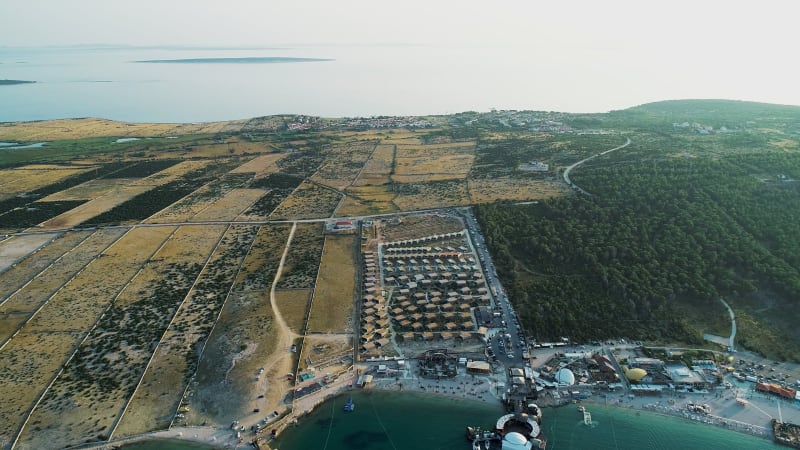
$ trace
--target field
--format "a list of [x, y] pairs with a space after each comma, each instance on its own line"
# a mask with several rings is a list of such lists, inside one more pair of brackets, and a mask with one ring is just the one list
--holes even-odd
[[499, 200], [524, 201], [539, 200], [564, 195], [569, 192], [567, 187], [562, 183], [555, 181], [546, 181], [528, 178], [516, 178], [505, 177], [492, 179], [480, 178], [468, 180], [468, 190], [470, 199], [474, 203], [491, 203]]
[[223, 131], [232, 131], [240, 129], [244, 121], [221, 122], [196, 124], [140, 124], [117, 122], [109, 120], [90, 118], [86, 119], [69, 119], [45, 121], [8, 123], [0, 125], [0, 135], [5, 140], [34, 141], [47, 141], [90, 138], [95, 137], [141, 137], [174, 136], [184, 134], [211, 134]]
[[[124, 230], [103, 230], [92, 233], [85, 239], [78, 240], [75, 246], [58, 258], [52, 260], [47, 256], [51, 251], [49, 246], [40, 251], [44, 257], [41, 261], [52, 261], [54, 264], [47, 264], [37, 273], [31, 277], [29, 282], [21, 282], [13, 269], [5, 273], [3, 277], [10, 276], [8, 288], [14, 288], [14, 292], [9, 292], [0, 306], [0, 317], [2, 321], [0, 328], [0, 339], [3, 343], [14, 333], [41, 307], [81, 270], [123, 234]], [[26, 267], [39, 258], [28, 258], [14, 268]], [[61, 252], [61, 244], [58, 240], [53, 244], [55, 253]], [[70, 243], [75, 241], [71, 237], [64, 240]], [[77, 237], [84, 233], [75, 233]]]
[[322, 226], [318, 224], [298, 224], [284, 267], [278, 287], [283, 289], [313, 288], [317, 276], [324, 240]]
[[278, 309], [292, 331], [299, 334], [303, 329], [303, 325], [307, 315], [308, 311], [309, 300], [311, 295], [311, 289], [289, 289], [287, 290], [280, 290], [276, 292]]
[[354, 302], [355, 285], [354, 236], [328, 236], [325, 241], [322, 257], [311, 306], [308, 328], [309, 332], [340, 333], [352, 331], [352, 310]]
[[285, 199], [268, 217], [272, 220], [297, 219], [320, 218], [330, 217], [333, 213], [340, 200], [341, 195], [333, 191], [329, 188], [325, 188], [313, 183], [304, 182]]
[[311, 178], [312, 180], [339, 190], [342, 190], [354, 183], [365, 163], [369, 158], [376, 146], [376, 143], [372, 141], [356, 141], [346, 144], [339, 144], [332, 146], [323, 153], [325, 159], [320, 169]]
[[390, 176], [393, 172], [394, 162], [394, 156], [397, 146], [395, 145], [380, 144], [376, 146], [372, 154], [365, 164], [358, 178], [353, 184], [355, 186], [366, 186], [388, 184], [391, 180]]
[[26, 283], [32, 280], [55, 261], [62, 257], [74, 247], [91, 235], [91, 232], [68, 232], [60, 235], [38, 250], [34, 255], [30, 254], [5, 271], [2, 277], [3, 282], [0, 286], [0, 307], [5, 302], [6, 298]]
[[149, 360], [154, 346], [159, 343], [163, 332], [178, 308], [223, 229], [224, 228], [223, 227], [179, 227], [117, 297], [114, 303], [82, 343], [77, 353], [57, 378], [31, 416], [31, 424], [39, 429], [28, 428], [21, 436], [20, 445], [40, 449], [55, 440], [73, 445], [80, 443], [88, 436], [95, 434], [108, 437]]
[[210, 242], [215, 244], [212, 254], [200, 272], [163, 335], [146, 371], [115, 431], [114, 436], [126, 436], [154, 429], [165, 429], [171, 424], [185, 390], [194, 373], [201, 350], [214, 327], [243, 261], [257, 231], [255, 226], [227, 227], [220, 240], [214, 239]]
[[265, 191], [260, 189], [232, 189], [223, 196], [209, 205], [204, 209], [191, 217], [191, 220], [196, 222], [207, 221], [232, 221], [265, 194]]
[[287, 156], [287, 153], [273, 153], [271, 154], [262, 155], [255, 158], [231, 171], [231, 173], [253, 173], [256, 178], [262, 178], [268, 174], [278, 172], [280, 169], [277, 164], [281, 159]]
[[0, 271], [7, 269], [20, 260], [57, 237], [58, 233], [44, 233], [40, 234], [19, 236], [13, 236], [0, 242]]
[[56, 182], [73, 175], [89, 171], [92, 167], [68, 165], [67, 166], [51, 165], [28, 165], [16, 168], [0, 170], [0, 200], [29, 192]]
[[445, 180], [453, 180], [464, 179], [470, 171], [475, 157], [474, 153], [475, 143], [470, 141], [465, 143], [437, 144], [420, 146], [406, 145], [398, 145], [396, 153], [396, 165], [392, 179], [398, 183], [414, 183]]
[[7, 344], [3, 350], [5, 364], [0, 379], [0, 398], [5, 399], [0, 405], [0, 435], [9, 436], [21, 423], [20, 411], [28, 411], [51, 379], [57, 375], [63, 365], [70, 357], [72, 349], [76, 348], [99, 318], [144, 264], [173, 231], [170, 227], [131, 230], [103, 252], [103, 257], [92, 260], [84, 269], [71, 279], [39, 310], [37, 315], [16, 335]]
[[55, 217], [42, 223], [39, 227], [45, 230], [71, 228], [84, 222], [151, 189], [150, 186], [118, 184], [108, 192]]
[[435, 181], [420, 183], [412, 183], [396, 184], [395, 188], [399, 196], [394, 199], [394, 203], [401, 210], [408, 210], [434, 208], [450, 206], [457, 206], [471, 204], [468, 198], [467, 183], [465, 179], [453, 180]]

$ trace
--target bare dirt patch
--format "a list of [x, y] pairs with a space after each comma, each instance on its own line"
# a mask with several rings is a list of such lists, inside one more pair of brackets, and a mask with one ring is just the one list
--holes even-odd
[[57, 237], [58, 233], [45, 233], [43, 234], [13, 236], [0, 242], [0, 272], [5, 270]]
[[[102, 230], [94, 233], [58, 260], [57, 264], [49, 265], [40, 272], [28, 283], [5, 299], [0, 308], [0, 318], [4, 318], [0, 331], [0, 342], [4, 342], [42, 305], [66, 283], [106, 248], [119, 238], [125, 230]], [[5, 281], [6, 276], [12, 277], [15, 272], [9, 271], [0, 276], [0, 281]], [[29, 258], [16, 266], [22, 266], [29, 261], [37, 258]]]
[[39, 274], [59, 258], [72, 249], [92, 233], [84, 230], [83, 232], [69, 232], [58, 236], [46, 245], [42, 247], [34, 254], [29, 254], [23, 259], [17, 262], [16, 264], [0, 274], [0, 305], [13, 292], [19, 288]]

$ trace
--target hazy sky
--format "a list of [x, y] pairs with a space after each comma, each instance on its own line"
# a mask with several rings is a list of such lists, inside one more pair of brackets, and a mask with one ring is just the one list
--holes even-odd
[[[99, 44], [219, 46], [278, 46], [334, 44], [404, 44], [513, 46], [520, 48], [519, 57], [574, 75], [576, 82], [588, 82], [587, 73], [616, 80], [617, 85], [648, 91], [654, 100], [678, 96], [718, 97], [800, 104], [800, 34], [798, 30], [800, 0], [691, 0], [610, 0], [548, 0], [451, 1], [439, 0], [405, 0], [401, 1], [355, 0], [0, 0], [0, 46]], [[697, 95], [690, 87], [694, 83], [698, 84]]]

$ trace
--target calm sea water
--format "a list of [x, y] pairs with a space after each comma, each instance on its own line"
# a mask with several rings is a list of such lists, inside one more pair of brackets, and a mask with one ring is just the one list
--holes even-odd
[[[491, 427], [502, 412], [498, 407], [485, 404], [407, 394], [375, 392], [353, 395], [357, 410], [353, 413], [344, 413], [341, 408], [347, 400], [347, 396], [341, 396], [321, 406], [295, 427], [286, 429], [274, 446], [281, 450], [323, 449], [332, 450], [403, 450], [407, 449], [442, 450], [463, 450], [470, 447], [464, 437], [464, 427], [468, 425]], [[673, 417], [597, 405], [590, 405], [589, 409], [596, 427], [588, 428], [582, 423], [582, 414], [573, 406], [544, 409], [543, 430], [548, 437], [548, 450], [619, 449], [653, 450], [762, 449], [782, 448], [769, 441]]]
[[[471, 110], [486, 111], [491, 108], [552, 110], [590, 112], [629, 107], [652, 99], [644, 98], [629, 89], [600, 89], [600, 84], [612, 81], [601, 73], [596, 73], [585, 82], [576, 85], [574, 67], [532, 56], [536, 49], [517, 47], [397, 46], [328, 46], [261, 49], [111, 48], [18, 48], [0, 47], [0, 79], [32, 80], [37, 84], [0, 86], [0, 121], [31, 120], [76, 117], [99, 117], [129, 121], [160, 122], [187, 122], [237, 119], [265, 115], [291, 113], [337, 117], [381, 115], [414, 115], [451, 113]], [[244, 58], [248, 57], [330, 58], [334, 61], [261, 64], [147, 64], [134, 61], [194, 58]]]

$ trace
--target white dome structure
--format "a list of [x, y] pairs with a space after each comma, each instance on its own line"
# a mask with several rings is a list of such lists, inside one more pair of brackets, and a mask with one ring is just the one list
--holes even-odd
[[502, 444], [502, 450], [527, 450], [532, 448], [532, 443], [527, 440], [523, 434], [516, 432], [510, 432], [504, 436]]
[[563, 385], [570, 386], [575, 384], [575, 377], [574, 373], [570, 370], [566, 368], [561, 368], [556, 374], [555, 379], [558, 384]]

